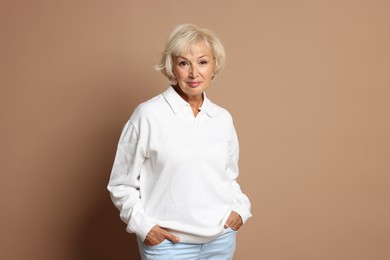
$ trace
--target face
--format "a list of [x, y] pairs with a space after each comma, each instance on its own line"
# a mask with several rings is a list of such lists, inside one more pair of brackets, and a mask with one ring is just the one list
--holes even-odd
[[202, 97], [202, 93], [208, 88], [211, 82], [214, 75], [214, 60], [213, 55], [211, 49], [202, 42], [200, 42], [190, 48], [173, 59], [173, 73], [176, 77], [177, 83], [182, 93], [186, 99], [189, 99]]

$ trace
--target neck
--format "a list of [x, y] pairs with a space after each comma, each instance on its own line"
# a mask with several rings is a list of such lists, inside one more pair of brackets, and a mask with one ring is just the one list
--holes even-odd
[[203, 94], [196, 96], [189, 96], [183, 92], [179, 86], [177, 85], [173, 86], [173, 87], [178, 94], [190, 105], [195, 116], [197, 115], [201, 106], [203, 102]]

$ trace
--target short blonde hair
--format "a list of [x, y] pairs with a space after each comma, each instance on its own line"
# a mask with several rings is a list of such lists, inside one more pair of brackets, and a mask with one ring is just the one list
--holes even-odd
[[214, 62], [214, 76], [218, 74], [224, 67], [226, 58], [225, 50], [221, 42], [213, 32], [208, 29], [204, 28], [200, 28], [195, 25], [191, 24], [182, 24], [175, 27], [169, 36], [164, 51], [163, 49], [161, 60], [159, 64], [157, 64], [155, 68], [163, 74], [170, 80], [174, 80], [175, 78], [173, 71], [173, 61], [174, 57], [178, 56], [184, 51], [196, 44], [200, 41], [204, 42], [206, 46], [210, 47], [213, 54]]

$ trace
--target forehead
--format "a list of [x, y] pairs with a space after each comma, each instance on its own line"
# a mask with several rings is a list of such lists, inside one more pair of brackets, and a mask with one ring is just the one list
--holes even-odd
[[185, 46], [179, 55], [177, 56], [188, 57], [194, 57], [209, 56], [213, 56], [211, 48], [202, 41], [200, 41], [196, 42], [196, 43]]

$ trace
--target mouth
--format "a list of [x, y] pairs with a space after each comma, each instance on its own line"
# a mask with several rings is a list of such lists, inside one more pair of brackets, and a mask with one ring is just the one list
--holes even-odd
[[186, 83], [189, 85], [189, 86], [194, 88], [199, 86], [201, 83], [202, 82], [196, 81], [190, 81]]

